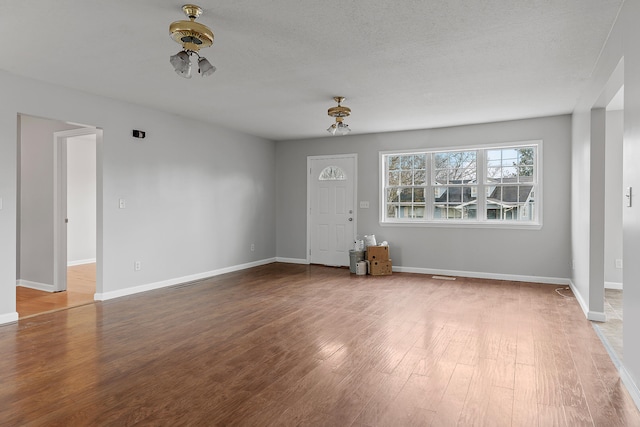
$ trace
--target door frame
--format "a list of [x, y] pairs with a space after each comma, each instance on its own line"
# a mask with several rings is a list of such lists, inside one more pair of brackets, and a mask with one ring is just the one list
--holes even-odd
[[65, 291], [67, 287], [67, 156], [67, 139], [80, 136], [95, 135], [96, 139], [96, 246], [96, 292], [101, 291], [102, 285], [101, 269], [102, 261], [102, 162], [101, 156], [102, 130], [94, 127], [87, 127], [70, 130], [54, 132], [53, 137], [54, 148], [53, 165], [53, 186], [54, 198], [53, 221], [53, 243], [54, 247], [53, 256], [53, 292]]
[[307, 234], [306, 257], [306, 263], [311, 264], [311, 238], [312, 234], [311, 215], [311, 185], [316, 181], [311, 178], [311, 164], [313, 160], [338, 159], [352, 158], [354, 162], [353, 193], [353, 239], [355, 239], [357, 235], [358, 213], [358, 207], [357, 203], [358, 195], [358, 156], [356, 152], [351, 154], [323, 155], [311, 156], [307, 156]]

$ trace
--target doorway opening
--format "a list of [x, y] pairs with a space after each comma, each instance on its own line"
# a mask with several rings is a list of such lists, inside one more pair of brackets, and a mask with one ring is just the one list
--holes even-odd
[[17, 271], [16, 308], [20, 319], [26, 317], [94, 302], [94, 294], [101, 290], [101, 218], [100, 211], [101, 187], [100, 148], [102, 141], [102, 132], [99, 128], [24, 115], [18, 115], [18, 178]]

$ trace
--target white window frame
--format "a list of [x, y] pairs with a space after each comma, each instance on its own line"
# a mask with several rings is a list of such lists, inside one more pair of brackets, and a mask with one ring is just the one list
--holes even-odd
[[[422, 227], [484, 228], [525, 229], [541, 229], [543, 222], [543, 181], [543, 140], [526, 140], [491, 144], [429, 148], [405, 150], [379, 151], [379, 226]], [[493, 149], [515, 148], [535, 146], [533, 189], [535, 196], [534, 217], [533, 221], [486, 219], [486, 189], [490, 186], [487, 182], [487, 174], [486, 151]], [[473, 219], [433, 219], [434, 210], [433, 195], [434, 188], [431, 178], [434, 174], [432, 156], [438, 152], [466, 151], [477, 150], [477, 183], [473, 186], [477, 186], [477, 217]], [[387, 203], [386, 198], [386, 182], [387, 178], [386, 163], [387, 156], [394, 155], [409, 155], [412, 154], [427, 154], [427, 176], [428, 181], [425, 187], [426, 206], [424, 219], [406, 218], [386, 218]]]

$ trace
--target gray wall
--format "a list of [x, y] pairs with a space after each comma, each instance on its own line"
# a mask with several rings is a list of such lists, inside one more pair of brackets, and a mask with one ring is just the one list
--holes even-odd
[[53, 173], [54, 167], [54, 151], [53, 132], [74, 129], [78, 127], [57, 121], [22, 115], [20, 119], [21, 127], [21, 133], [20, 150], [21, 154], [20, 177], [20, 229], [18, 235], [20, 251], [19, 279], [49, 286], [53, 286], [54, 266], [54, 247], [53, 240], [54, 232], [53, 221], [54, 199]]
[[[571, 116], [553, 117], [438, 129], [293, 141], [281, 141], [277, 143], [277, 255], [282, 258], [306, 259], [306, 157], [312, 155], [358, 153], [358, 201], [370, 201], [370, 209], [358, 209], [358, 235], [375, 234], [378, 240], [389, 240], [394, 265], [408, 268], [445, 270], [566, 279], [570, 276], [570, 168]], [[460, 146], [529, 140], [543, 139], [543, 210], [543, 226], [541, 230], [400, 226], [379, 226], [379, 151]]]
[[69, 220], [67, 227], [67, 261], [71, 264], [76, 264], [84, 261], [95, 260], [96, 254], [96, 135], [86, 135], [67, 139], [67, 216]]
[[622, 286], [622, 269], [616, 267], [615, 263], [616, 259], [623, 260], [623, 239], [622, 220], [624, 199], [622, 182], [623, 156], [622, 148], [623, 142], [623, 111], [606, 111], [606, 141], [605, 164], [605, 222], [604, 271], [606, 287], [617, 287]]
[[[181, 117], [16, 76], [0, 71], [0, 195], [4, 206], [0, 213], [0, 323], [15, 319], [17, 176], [17, 113], [96, 126], [104, 130], [103, 141], [98, 141], [98, 168], [102, 187], [99, 216], [103, 222], [102, 241], [98, 243], [98, 256], [103, 255], [103, 283], [98, 292], [107, 293], [275, 258], [275, 142]], [[147, 139], [138, 140], [131, 137], [132, 128], [147, 131]], [[126, 199], [127, 209], [118, 209], [118, 198]], [[142, 262], [142, 270], [137, 272], [132, 268], [136, 259]], [[250, 243], [255, 243], [255, 252], [250, 251]]]
[[600, 248], [594, 247], [593, 230], [605, 227], [588, 215], [583, 215], [584, 209], [588, 209], [592, 200], [600, 198], [602, 187], [600, 172], [589, 167], [592, 163], [597, 164], [590, 154], [598, 151], [598, 123], [592, 123], [592, 109], [603, 108], [624, 83], [624, 99], [623, 174], [622, 187], [633, 187], [636, 197], [632, 207], [623, 209], [623, 238], [624, 326], [623, 330], [624, 356], [620, 370], [622, 379], [633, 393], [636, 404], [640, 407], [640, 342], [637, 338], [637, 332], [640, 325], [640, 228], [640, 204], [637, 197], [640, 192], [640, 169], [637, 165], [640, 160], [640, 51], [637, 47], [637, 41], [640, 37], [640, 28], [637, 24], [637, 18], [640, 14], [640, 1], [628, 1], [623, 4], [617, 20], [602, 51], [598, 62], [574, 111], [572, 131], [572, 161], [574, 172], [572, 179], [572, 254], [577, 264], [573, 274], [574, 289], [586, 313], [603, 308], [602, 281], [590, 280], [590, 253], [597, 253]]

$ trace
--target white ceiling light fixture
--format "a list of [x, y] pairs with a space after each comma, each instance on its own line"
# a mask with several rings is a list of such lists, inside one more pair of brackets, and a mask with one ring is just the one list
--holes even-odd
[[351, 109], [347, 107], [340, 105], [346, 98], [337, 96], [333, 98], [338, 104], [336, 107], [332, 107], [328, 109], [328, 115], [335, 118], [335, 123], [330, 126], [327, 130], [331, 135], [344, 135], [348, 134], [351, 130], [347, 124], [343, 122], [344, 118], [349, 116], [351, 113]]
[[183, 46], [183, 50], [170, 57], [170, 62], [177, 74], [185, 78], [191, 78], [191, 57], [195, 55], [197, 58], [198, 71], [203, 77], [211, 75], [216, 71], [216, 67], [212, 65], [209, 61], [198, 53], [201, 48], [209, 47], [213, 44], [214, 38], [214, 33], [206, 26], [194, 21], [201, 15], [203, 11], [200, 7], [192, 4], [186, 4], [181, 8], [189, 20], [176, 21], [171, 24], [169, 29], [172, 39]]

